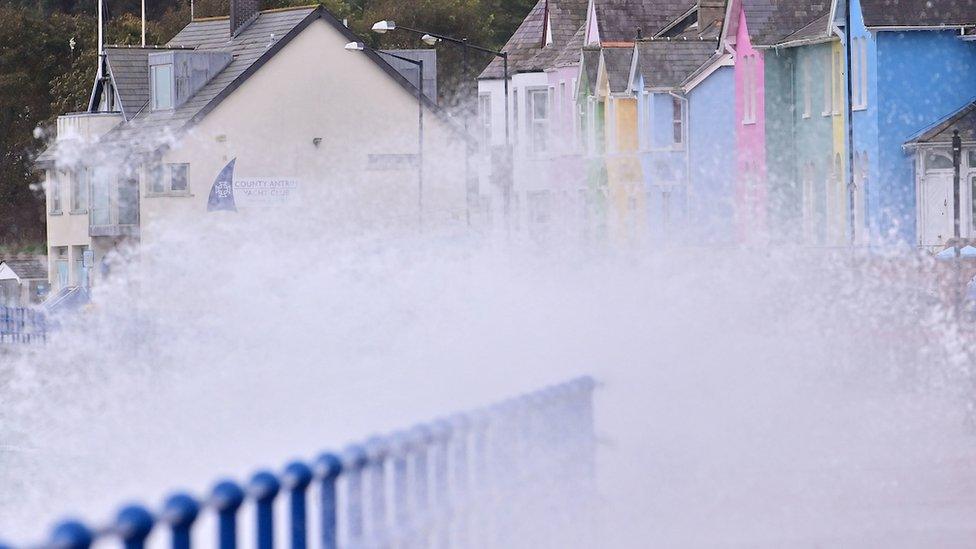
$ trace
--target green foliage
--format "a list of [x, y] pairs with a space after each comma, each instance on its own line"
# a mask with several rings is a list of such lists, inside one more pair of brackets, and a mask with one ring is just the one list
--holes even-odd
[[[96, 0], [7, 0], [0, 4], [0, 247], [44, 240], [44, 198], [32, 163], [45, 145], [43, 135], [51, 135], [57, 115], [87, 109], [96, 65]], [[471, 43], [499, 50], [537, 0], [321, 0], [322, 4], [374, 47], [387, 49], [425, 47], [416, 35], [402, 31], [380, 36], [369, 32], [373, 22], [390, 18], [400, 25], [465, 39]], [[462, 72], [462, 49], [445, 45], [438, 47], [440, 89], [443, 103], [451, 106], [460, 95], [471, 97], [474, 76], [491, 60], [483, 54], [472, 53], [468, 59], [468, 72]], [[190, 21], [190, 0], [154, 0], [147, 2], [147, 44], [164, 44]], [[107, 21], [105, 35], [107, 44], [135, 45], [141, 43], [141, 0], [105, 0]], [[227, 15], [230, 0], [193, 0], [193, 12], [196, 17]], [[264, 0], [265, 9], [313, 4], [316, 0]]]

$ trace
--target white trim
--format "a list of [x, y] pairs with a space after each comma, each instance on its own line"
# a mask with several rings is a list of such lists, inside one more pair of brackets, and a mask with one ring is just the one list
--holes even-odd
[[721, 67], [729, 67], [734, 66], [734, 58], [732, 53], [725, 53], [710, 64], [706, 68], [682, 85], [682, 91], [686, 93], [689, 92], [707, 79], [712, 74]]
[[10, 280], [21, 281], [20, 277], [4, 262], [0, 261], [0, 281]]

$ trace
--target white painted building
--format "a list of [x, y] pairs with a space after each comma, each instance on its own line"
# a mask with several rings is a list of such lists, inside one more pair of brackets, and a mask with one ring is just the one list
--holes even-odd
[[[267, 196], [307, 218], [335, 224], [363, 222], [408, 227], [463, 223], [467, 215], [462, 160], [465, 134], [427, 97], [419, 110], [416, 87], [374, 50], [350, 51], [344, 46], [359, 39], [321, 6], [260, 11], [257, 0], [232, 0], [231, 16], [193, 20], [164, 47], [105, 48], [103, 78], [96, 80], [88, 112], [59, 117], [57, 139], [38, 161], [47, 181], [50, 277], [54, 290], [86, 284], [107, 272], [111, 251], [126, 247], [136, 253], [159, 239], [163, 221], [207, 216], [217, 177], [233, 160], [233, 188], [240, 216], [267, 205]], [[93, 252], [91, 267], [74, 268], [90, 248]], [[422, 186], [419, 137], [421, 111], [423, 118]], [[65, 277], [60, 271], [63, 262], [70, 266]]]

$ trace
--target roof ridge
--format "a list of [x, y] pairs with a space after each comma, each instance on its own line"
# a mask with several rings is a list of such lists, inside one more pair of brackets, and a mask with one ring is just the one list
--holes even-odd
[[[321, 4], [304, 4], [306, 5], [295, 6], [291, 6], [261, 10], [258, 11], [259, 14], [269, 13], [273, 13], [302, 10], [307, 9], [316, 9]], [[219, 15], [217, 16], [212, 16], [195, 18], [191, 19], [191, 22], [201, 22], [223, 20], [229, 19], [229, 15]]]

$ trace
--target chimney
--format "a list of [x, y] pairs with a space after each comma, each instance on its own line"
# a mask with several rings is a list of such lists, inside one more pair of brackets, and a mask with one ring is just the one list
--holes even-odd
[[229, 16], [230, 24], [230, 33], [231, 37], [236, 36], [258, 13], [260, 9], [261, 0], [230, 0], [230, 12]]
[[725, 12], [725, 0], [698, 0], [698, 27], [699, 31], [703, 30], [716, 21], [724, 18]]

